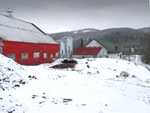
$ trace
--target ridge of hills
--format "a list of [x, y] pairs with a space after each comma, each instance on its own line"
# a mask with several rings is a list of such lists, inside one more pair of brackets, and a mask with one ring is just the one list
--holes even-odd
[[49, 34], [48, 35], [52, 37], [56, 40], [57, 40], [65, 36], [71, 36], [73, 39], [74, 43], [73, 48], [75, 49], [80, 46], [81, 42], [81, 38], [82, 39], [84, 43], [83, 44], [84, 46], [89, 43], [92, 39], [103, 39], [111, 43], [115, 46], [119, 46], [117, 47], [125, 54], [129, 54], [130, 49], [133, 48], [134, 48], [134, 50], [135, 54], [139, 54], [142, 49], [141, 46], [141, 40], [143, 40], [143, 38], [150, 38], [150, 27], [146, 27], [144, 28], [137, 29], [129, 28], [112, 28], [101, 30], [92, 28], [88, 28], [79, 30], [64, 32]]

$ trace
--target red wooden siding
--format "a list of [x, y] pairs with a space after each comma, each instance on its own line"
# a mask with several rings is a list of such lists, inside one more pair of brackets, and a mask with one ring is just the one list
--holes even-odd
[[[59, 53], [59, 45], [57, 44], [43, 44], [31, 43], [17, 42], [7, 41], [3, 41], [4, 45], [5, 46], [2, 46], [3, 51], [2, 54], [6, 56], [8, 55], [6, 54], [15, 54], [15, 61], [21, 64], [26, 65], [35, 65], [43, 63], [52, 62], [54, 57], [56, 60], [57, 56], [56, 58], [56, 53]], [[22, 53], [28, 53], [28, 59], [22, 59], [21, 56]], [[34, 52], [40, 52], [40, 57], [38, 58], [34, 58], [33, 55]], [[43, 54], [46, 53], [47, 53], [47, 58], [44, 58]], [[53, 54], [53, 58], [51, 58], [51, 54]]]

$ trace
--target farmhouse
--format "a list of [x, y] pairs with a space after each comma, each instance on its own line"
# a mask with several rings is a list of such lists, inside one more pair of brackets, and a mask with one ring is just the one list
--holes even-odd
[[0, 13], [0, 54], [2, 54], [8, 57], [13, 59], [17, 62], [24, 65], [35, 65], [48, 62], [51, 62], [57, 58], [58, 58], [59, 52], [59, 46], [57, 42], [47, 35], [35, 25], [31, 23], [21, 20], [14, 18], [10, 16], [2, 15]]
[[118, 52], [118, 48], [113, 46], [112, 44], [104, 40], [93, 40], [85, 47], [103, 47], [104, 49], [104, 51], [106, 51], [108, 55], [107, 57], [110, 58], [114, 58], [118, 59], [122, 58], [122, 54], [119, 50]]
[[100, 47], [81, 47], [77, 48], [74, 52], [72, 56], [74, 58], [93, 58], [106, 57], [107, 55], [106, 50], [105, 52], [104, 48]]

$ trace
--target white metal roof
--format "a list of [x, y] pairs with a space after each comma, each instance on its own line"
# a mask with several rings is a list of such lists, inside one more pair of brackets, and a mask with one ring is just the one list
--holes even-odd
[[44, 43], [53, 44], [57, 44], [57, 42], [43, 32], [33, 24], [28, 22], [27, 22], [17, 19], [10, 17], [4, 16], [0, 14], [0, 38], [4, 39], [2, 40], [15, 41], [21, 42], [38, 43]]

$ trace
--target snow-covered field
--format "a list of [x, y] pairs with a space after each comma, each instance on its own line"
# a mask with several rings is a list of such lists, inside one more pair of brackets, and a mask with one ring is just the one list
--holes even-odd
[[37, 66], [22, 66], [7, 58], [1, 55], [0, 56], [0, 113], [150, 113], [150, 66], [144, 67], [143, 65], [130, 62], [122, 60], [117, 60], [104, 58], [92, 59], [84, 59], [76, 60], [78, 63], [73, 70], [70, 68], [66, 69], [54, 69], [50, 67], [56, 64], [60, 64], [62, 60], [58, 60], [51, 64], [44, 64]]

